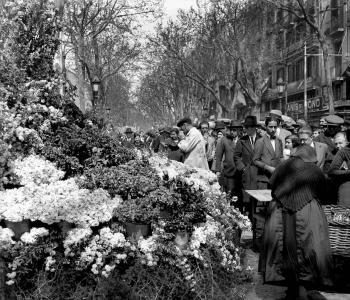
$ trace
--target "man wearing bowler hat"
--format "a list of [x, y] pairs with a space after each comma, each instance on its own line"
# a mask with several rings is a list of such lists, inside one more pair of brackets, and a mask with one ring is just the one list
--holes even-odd
[[246, 189], [253, 190], [257, 189], [257, 167], [253, 164], [254, 150], [254, 146], [256, 141], [259, 137], [257, 133], [257, 129], [258, 125], [256, 116], [247, 116], [244, 121], [243, 125], [246, 131], [246, 135], [244, 136], [237, 142], [234, 154], [234, 160], [237, 170], [238, 175], [240, 180], [241, 186], [239, 197], [239, 203], [242, 207], [245, 205], [247, 211], [251, 211], [248, 206], [249, 198], [244, 194], [242, 189]]
[[127, 127], [124, 133], [125, 133], [125, 135], [122, 140], [122, 145], [129, 148], [132, 148], [134, 144], [134, 135], [132, 129], [129, 127]]

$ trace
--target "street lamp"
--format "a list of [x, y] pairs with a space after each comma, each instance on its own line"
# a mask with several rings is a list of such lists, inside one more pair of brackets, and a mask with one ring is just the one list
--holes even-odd
[[94, 108], [96, 104], [98, 100], [98, 98], [99, 88], [101, 83], [100, 79], [96, 76], [95, 76], [92, 81], [91, 84], [92, 84], [93, 98], [93, 104]]
[[280, 110], [283, 111], [282, 98], [285, 88], [285, 84], [282, 78], [280, 77], [277, 82], [277, 90], [279, 98], [280, 104]]

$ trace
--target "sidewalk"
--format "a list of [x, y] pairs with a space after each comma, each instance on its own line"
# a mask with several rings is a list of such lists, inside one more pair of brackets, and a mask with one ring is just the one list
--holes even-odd
[[[262, 279], [257, 270], [258, 266], [258, 254], [249, 249], [248, 248], [246, 255], [246, 264], [253, 268], [254, 272], [253, 278], [254, 282], [252, 286], [252, 290], [246, 296], [245, 300], [274, 300], [281, 299], [285, 296], [285, 292], [286, 288], [278, 286], [263, 284]], [[340, 294], [326, 293], [320, 292], [327, 300], [350, 300], [350, 294]]]

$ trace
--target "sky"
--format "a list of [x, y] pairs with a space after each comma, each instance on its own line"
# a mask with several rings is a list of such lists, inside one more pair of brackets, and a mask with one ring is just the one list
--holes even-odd
[[176, 16], [178, 8], [179, 9], [183, 9], [187, 10], [192, 6], [196, 7], [196, 0], [164, 0], [164, 8], [166, 15], [170, 18], [172, 18]]

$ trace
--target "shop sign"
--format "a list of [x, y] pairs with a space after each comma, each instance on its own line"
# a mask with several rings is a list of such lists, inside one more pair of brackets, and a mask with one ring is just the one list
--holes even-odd
[[[287, 112], [290, 113], [302, 114], [304, 111], [304, 102], [302, 101], [298, 101], [296, 102], [288, 103], [287, 106]], [[317, 98], [308, 99], [307, 103], [308, 109], [309, 112], [317, 111], [322, 109], [322, 102], [321, 97], [317, 97]]]

